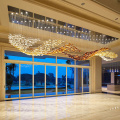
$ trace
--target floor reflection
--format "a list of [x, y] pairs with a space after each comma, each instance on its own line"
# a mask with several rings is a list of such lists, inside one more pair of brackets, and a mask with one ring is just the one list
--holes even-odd
[[0, 120], [92, 120], [90, 119], [99, 120], [120, 120], [120, 96], [108, 94], [104, 94], [100, 93], [101, 94], [90, 94], [67, 96], [53, 97], [43, 98], [29, 99], [17, 100], [0, 102]]

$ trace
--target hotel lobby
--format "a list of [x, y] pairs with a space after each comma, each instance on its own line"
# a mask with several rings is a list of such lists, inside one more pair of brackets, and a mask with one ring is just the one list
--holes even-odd
[[120, 118], [120, 51], [120, 0], [0, 0], [0, 74], [0, 120], [58, 120], [93, 120], [91, 119], [100, 120], [119, 120]]

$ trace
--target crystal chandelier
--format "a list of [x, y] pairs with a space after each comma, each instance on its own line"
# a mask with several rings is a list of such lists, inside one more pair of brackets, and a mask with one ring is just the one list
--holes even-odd
[[32, 38], [31, 37], [27, 38], [24, 36], [20, 34], [12, 34], [14, 35], [10, 34], [9, 33], [8, 39], [9, 37], [9, 43], [20, 50], [24, 50], [22, 49], [26, 50], [31, 46], [39, 41], [40, 41], [40, 39], [36, 39]]
[[100, 56], [103, 60], [108, 61], [112, 61], [113, 59], [118, 57], [118, 55], [113, 52], [105, 51], [106, 52], [101, 52], [96, 54], [96, 56]]
[[[110, 49], [106, 48], [101, 48], [100, 50], [90, 51], [92, 52], [87, 52], [84, 54], [80, 56], [78, 55], [72, 55], [67, 52], [71, 52], [69, 51], [77, 52], [81, 52], [81, 50], [80, 50], [71, 44], [70, 43], [68, 44], [63, 46], [55, 50], [49, 52], [48, 55], [59, 53], [62, 53], [75, 60], [80, 60], [78, 61], [82, 60], [86, 60], [94, 56], [98, 56], [102, 58], [102, 59], [106, 61], [110, 61], [114, 59], [112, 58], [116, 58], [119, 56], [113, 52], [110, 52], [106, 51]], [[103, 52], [104, 51], [106, 52]]]
[[[28, 12], [25, 12], [25, 14], [22, 10], [21, 13], [9, 13], [10, 27], [10, 34], [8, 35], [9, 43], [22, 52], [28, 55], [36, 56], [51, 55], [59, 53], [66, 55], [71, 58], [75, 60], [86, 60], [94, 56], [100, 56], [103, 60], [110, 61], [117, 57], [117, 54], [116, 54], [112, 52], [108, 52], [107, 50], [110, 50], [104, 45], [112, 41], [114, 41], [118, 39], [116, 38], [92, 31], [77, 26], [62, 22], [58, 21], [57, 23], [55, 19], [51, 19], [47, 17], [44, 19], [44, 16], [40, 17], [40, 19], [36, 19], [32, 18], [29, 17]], [[91, 49], [94, 51], [87, 52], [79, 56], [79, 52], [81, 54], [81, 50], [78, 49], [77, 46], [82, 49], [83, 46], [85, 50], [90, 44], [93, 48]], [[93, 41], [95, 45], [93, 47]]]
[[[71, 52], [79, 52], [80, 54], [81, 50], [78, 49], [78, 48], [71, 44], [70, 43], [65, 45], [61, 47], [57, 47], [60, 45], [65, 41], [59, 40], [52, 40], [50, 39], [46, 41], [42, 41], [42, 44], [39, 44], [36, 48], [35, 44], [39, 42], [40, 40], [41, 42], [41, 40], [37, 38], [27, 37], [24, 36], [20, 34], [9, 34], [8, 39], [9, 37], [9, 43], [20, 50], [22, 52], [28, 55], [37, 56], [49, 55], [54, 54], [61, 53], [67, 55], [71, 58], [75, 60], [86, 60], [94, 56], [100, 56], [103, 60], [108, 61], [110, 61], [114, 59], [112, 58], [116, 58], [119, 56], [113, 52], [112, 52], [105, 51], [110, 49], [106, 48], [101, 48], [100, 50], [90, 51], [92, 52], [87, 52], [81, 56], [76, 55], [72, 55], [68, 53]], [[103, 52], [104, 51], [106, 52]]]
[[52, 40], [50, 39], [46, 41], [42, 41], [42, 44], [41, 44], [36, 47], [36, 45], [34, 48], [34, 45], [40, 41], [41, 41], [41, 40], [37, 38], [27, 37], [24, 36], [20, 34], [9, 34], [8, 39], [9, 37], [9, 43], [20, 50], [22, 52], [28, 55], [37, 56], [41, 56], [46, 54], [52, 50], [56, 47], [63, 43], [63, 41], [61, 40]]

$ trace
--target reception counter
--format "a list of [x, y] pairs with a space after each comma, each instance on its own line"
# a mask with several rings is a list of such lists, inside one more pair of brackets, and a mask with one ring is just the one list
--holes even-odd
[[120, 84], [108, 84], [107, 86], [107, 90], [114, 91], [120, 91]]

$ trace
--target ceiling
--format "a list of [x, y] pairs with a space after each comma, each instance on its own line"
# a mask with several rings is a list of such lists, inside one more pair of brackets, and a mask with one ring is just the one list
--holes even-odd
[[[108, 21], [107, 20], [109, 20], [111, 22], [120, 23], [120, 16], [119, 12], [115, 12], [114, 10], [110, 9], [107, 8], [107, 7], [100, 4], [98, 4], [98, 1], [96, 2], [92, 0], [24, 0], [27, 1], [32, 2], [32, 3], [40, 5], [40, 4], [44, 4], [43, 5], [51, 7], [51, 9], [53, 8], [58, 10], [65, 11], [65, 12], [73, 14], [84, 18], [88, 19], [92, 21], [95, 21], [99, 23], [102, 22], [102, 24], [104, 24], [108, 25]], [[115, 4], [118, 9], [120, 9], [119, 6], [120, 5], [116, 2]], [[117, 27], [119, 28], [120, 31], [120, 26], [116, 26]], [[103, 0], [105, 1], [109, 2], [108, 1], [108, 0]], [[119, 18], [116, 20], [114, 19]], [[85, 3], [84, 4], [84, 5], [81, 4]], [[101, 1], [102, 1], [102, 0], [98, 0]], [[112, 1], [114, 0], [109, 0]], [[107, 21], [107, 23], [105, 22]], [[114, 27], [115, 28], [115, 25]]]
[[[9, 5], [20, 8], [25, 9], [29, 11], [33, 11], [34, 13], [38, 13], [42, 15], [46, 14], [46, 16], [63, 21], [65, 21], [72, 24], [78, 25], [82, 27], [87, 28], [94, 31], [113, 36], [119, 38], [119, 40], [109, 44], [107, 47], [111, 48], [111, 50], [115, 52], [120, 56], [120, 10], [120, 2], [117, 1], [119, 0], [21, 0], [17, 1], [11, 0], [1, 0], [0, 9], [0, 17], [1, 15], [0, 22], [0, 42], [4, 42], [8, 43], [8, 41], [7, 37], [9, 32], [9, 27], [8, 29], [9, 24], [8, 13], [7, 9], [7, 5]], [[92, 44], [91, 42], [90, 47], [88, 43], [87, 48], [91, 50], [90, 48], [97, 46], [99, 44]], [[114, 61], [119, 61], [120, 59], [120, 57], [116, 58], [118, 59], [114, 59]], [[85, 45], [80, 45], [78, 42], [78, 45], [80, 48]], [[112, 7], [111, 5], [112, 2]]]
[[111, 10], [119, 14], [120, 14], [120, 0], [91, 0], [93, 1]]

